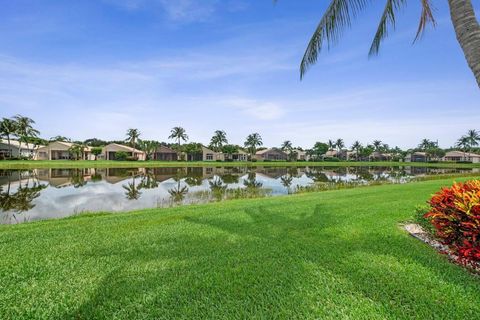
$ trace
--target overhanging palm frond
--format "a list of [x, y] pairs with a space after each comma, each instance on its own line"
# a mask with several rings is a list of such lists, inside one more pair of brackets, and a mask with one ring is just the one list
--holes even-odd
[[406, 4], [406, 0], [387, 0], [380, 22], [370, 48], [369, 56], [377, 55], [378, 54], [381, 42], [387, 37], [388, 33], [388, 28], [390, 24], [395, 29], [395, 12], [401, 8], [402, 6]]
[[338, 40], [345, 27], [349, 27], [351, 25], [351, 21], [367, 4], [370, 0], [332, 0], [325, 13], [319, 23], [308, 45], [301, 63], [300, 70], [300, 77], [302, 78], [310, 66], [316, 63], [318, 56], [322, 49], [325, 41], [328, 47], [329, 47]]
[[431, 23], [434, 27], [436, 26], [436, 22], [433, 15], [432, 4], [431, 6], [430, 0], [420, 0], [422, 5], [422, 9], [418, 28], [414, 42], [418, 40], [423, 34], [428, 23]]

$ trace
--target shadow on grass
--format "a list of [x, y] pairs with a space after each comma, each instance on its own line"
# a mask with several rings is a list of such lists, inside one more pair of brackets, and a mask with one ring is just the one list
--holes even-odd
[[150, 235], [149, 240], [136, 238], [134, 233], [123, 239], [125, 246], [118, 248], [106, 247], [84, 252], [83, 259], [98, 259], [107, 256], [117, 261], [117, 265], [105, 275], [92, 296], [75, 310], [60, 317], [81, 319], [94, 318], [269, 318], [357, 317], [373, 315], [392, 318], [455, 318], [476, 317], [480, 309], [480, 286], [477, 279], [449, 263], [425, 246], [397, 230], [376, 224], [374, 217], [359, 218], [361, 223], [371, 223], [371, 229], [357, 228], [354, 217], [345, 222], [346, 216], [333, 207], [318, 204], [300, 209], [276, 206], [250, 205], [235, 215], [187, 215], [178, 231], [167, 233], [158, 228], [138, 228], [135, 232]]

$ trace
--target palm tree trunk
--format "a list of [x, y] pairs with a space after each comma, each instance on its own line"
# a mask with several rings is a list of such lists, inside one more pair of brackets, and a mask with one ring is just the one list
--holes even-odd
[[457, 39], [465, 55], [467, 62], [475, 77], [480, 88], [480, 26], [475, 14], [471, 0], [448, 0], [451, 15], [451, 19], [455, 30]]
[[12, 155], [12, 152], [10, 139], [10, 135], [8, 134], [7, 133], [7, 138], [10, 154], [9, 158], [10, 157], [11, 159]]

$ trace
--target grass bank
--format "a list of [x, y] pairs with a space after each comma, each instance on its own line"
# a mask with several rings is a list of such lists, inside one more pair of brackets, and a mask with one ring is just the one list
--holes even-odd
[[473, 164], [441, 163], [423, 163], [417, 162], [413, 163], [397, 162], [356, 162], [352, 161], [332, 162], [238, 162], [195, 162], [173, 161], [169, 162], [161, 161], [141, 161], [137, 162], [100, 160], [98, 161], [88, 161], [82, 160], [78, 161], [60, 160], [52, 161], [0, 161], [0, 169], [19, 169], [42, 168], [104, 168], [108, 167], [123, 168], [150, 167], [231, 167], [245, 166], [252, 167], [258, 166], [279, 167], [324, 166], [334, 167], [343, 166], [407, 166], [424, 167], [447, 168], [480, 168], [480, 163]]
[[451, 184], [451, 178], [400, 185], [390, 185], [262, 199], [241, 200], [197, 206], [149, 210], [120, 214], [102, 214], [0, 227], [0, 319], [48, 318], [53, 319], [130, 318], [196, 319], [280, 318], [287, 319], [396, 319], [414, 318], [475, 319], [480, 313], [480, 281], [402, 230], [397, 223], [413, 218], [414, 206], [425, 202], [431, 194], [442, 186]]

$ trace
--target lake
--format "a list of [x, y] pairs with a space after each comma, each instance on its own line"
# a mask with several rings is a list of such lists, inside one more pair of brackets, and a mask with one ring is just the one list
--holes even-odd
[[384, 183], [406, 183], [417, 177], [431, 175], [479, 172], [479, 169], [454, 169], [415, 167], [275, 167], [260, 166], [252, 168], [239, 167], [135, 168], [47, 169], [15, 170], [0, 170], [0, 224], [11, 224], [44, 219], [65, 217], [85, 212], [113, 211], [117, 212], [148, 208], [167, 207], [233, 199], [275, 196], [307, 191], [311, 188], [326, 189], [340, 187], [354, 187], [367, 184]]

